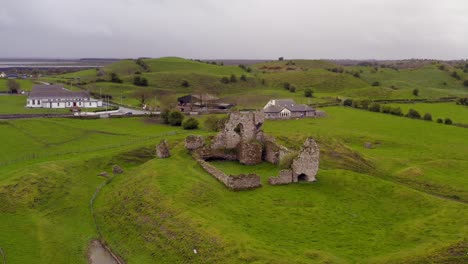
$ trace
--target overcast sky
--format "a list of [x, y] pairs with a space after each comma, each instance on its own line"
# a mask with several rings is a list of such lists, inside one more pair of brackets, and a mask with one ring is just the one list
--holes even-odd
[[172, 56], [207, 59], [271, 59], [282, 56], [286, 58], [375, 59], [429, 58], [442, 59], [455, 59], [468, 58], [468, 0], [462, 0], [39, 0], [0, 0], [0, 57], [52, 57], [56, 58], [101, 57], [115, 57], [120, 58], [146, 56], [151, 57]]

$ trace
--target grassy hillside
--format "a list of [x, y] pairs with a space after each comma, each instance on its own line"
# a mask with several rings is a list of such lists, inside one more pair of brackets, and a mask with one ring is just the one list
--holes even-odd
[[[133, 60], [124, 60], [108, 65], [104, 69], [105, 75], [98, 78], [109, 81], [111, 72], [117, 73], [124, 83], [120, 84], [105, 82], [93, 84], [97, 78], [97, 70], [89, 70], [57, 76], [46, 80], [53, 82], [68, 82], [67, 78], [73, 78], [80, 77], [83, 87], [96, 93], [105, 91], [114, 97], [113, 101], [120, 103], [120, 93], [123, 97], [122, 103], [139, 108], [142, 95], [154, 99], [157, 105], [165, 107], [175, 104], [178, 96], [194, 92], [206, 92], [214, 94], [226, 101], [238, 104], [241, 108], [256, 108], [262, 106], [271, 98], [292, 98], [302, 103], [332, 102], [337, 98], [374, 99], [436, 99], [441, 97], [468, 96], [468, 87], [463, 85], [463, 81], [468, 78], [463, 72], [447, 65], [440, 69], [440, 64], [432, 63], [406, 69], [396, 69], [385, 67], [361, 66], [354, 66], [342, 67], [327, 61], [315, 60], [295, 60], [273, 61], [251, 65], [248, 69], [235, 66], [224, 66], [172, 57], [142, 60], [149, 69], [144, 69]], [[148, 80], [148, 87], [137, 87], [132, 84], [137, 72], [141, 72], [141, 76]], [[310, 100], [304, 97], [304, 92], [306, 88], [314, 90], [314, 99]], [[221, 83], [221, 77], [237, 76], [237, 82]], [[291, 93], [283, 88], [286, 82], [296, 87], [296, 91]], [[459, 73], [460, 80], [451, 76], [455, 70]], [[246, 75], [248, 81], [239, 81], [241, 75]], [[419, 89], [419, 96], [412, 95], [414, 89]], [[189, 85], [181, 85], [185, 80]]]
[[407, 113], [409, 109], [414, 109], [418, 111], [422, 116], [426, 113], [430, 113], [434, 121], [440, 118], [442, 119], [449, 118], [455, 123], [459, 123], [468, 124], [468, 107], [455, 104], [456, 103], [420, 103], [418, 104], [390, 104], [393, 106], [397, 106], [401, 108], [404, 113]]
[[[89, 202], [95, 190], [105, 179], [94, 176], [116, 164], [123, 166], [125, 173], [116, 177], [97, 198], [95, 208], [104, 239], [116, 253], [124, 258], [127, 263], [415, 263], [462, 263], [466, 262], [468, 214], [468, 184], [464, 173], [468, 168], [468, 149], [465, 143], [466, 129], [347, 108], [327, 108], [328, 118], [281, 121], [268, 121], [264, 126], [265, 131], [276, 136], [281, 143], [295, 150], [308, 135], [314, 137], [321, 147], [321, 163], [317, 182], [279, 186], [268, 186], [266, 178], [276, 174], [279, 168], [269, 164], [246, 166], [231, 162], [215, 162], [214, 165], [229, 173], [255, 172], [262, 176], [263, 187], [252, 191], [232, 192], [203, 171], [193, 160], [184, 148], [183, 138], [188, 134], [169, 135], [164, 133], [186, 131], [137, 118], [96, 120], [51, 119], [1, 121], [0, 135], [6, 139], [0, 161], [16, 161], [0, 168], [0, 220], [7, 225], [0, 225], [0, 244], [8, 256], [8, 263], [86, 263], [86, 251], [89, 241], [98, 237], [89, 209]], [[172, 156], [168, 159], [154, 159], [154, 146], [162, 136], [170, 141]], [[363, 147], [364, 142], [372, 142], [376, 148], [369, 149]], [[189, 132], [207, 134], [204, 130]]]

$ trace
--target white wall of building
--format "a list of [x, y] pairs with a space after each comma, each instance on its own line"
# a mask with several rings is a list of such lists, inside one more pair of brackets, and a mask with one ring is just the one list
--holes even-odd
[[32, 99], [28, 98], [27, 101], [26, 107], [35, 108], [71, 108], [75, 107], [82, 108], [95, 108], [102, 107], [102, 101], [98, 100], [91, 99], [89, 100], [81, 100], [75, 99], [77, 100], [57, 99], [53, 100], [45, 99]]

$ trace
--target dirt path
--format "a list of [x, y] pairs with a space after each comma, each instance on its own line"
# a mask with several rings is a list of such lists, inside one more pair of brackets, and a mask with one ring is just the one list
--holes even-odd
[[91, 243], [88, 250], [88, 260], [89, 264], [119, 264], [114, 258], [108, 250], [102, 245], [100, 241], [96, 240], [95, 240], [91, 242]]

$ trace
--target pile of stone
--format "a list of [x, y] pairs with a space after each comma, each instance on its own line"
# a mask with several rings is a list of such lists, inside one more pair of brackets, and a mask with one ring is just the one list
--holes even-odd
[[167, 141], [168, 140], [162, 140], [156, 147], [156, 156], [159, 158], [166, 158], [170, 157], [170, 154], [169, 145]]

